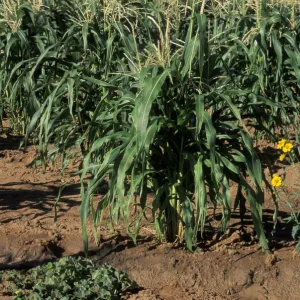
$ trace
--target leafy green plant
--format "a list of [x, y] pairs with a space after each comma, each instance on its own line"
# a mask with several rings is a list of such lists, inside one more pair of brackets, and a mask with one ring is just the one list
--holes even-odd
[[9, 271], [2, 274], [2, 279], [7, 286], [7, 294], [14, 295], [14, 299], [89, 299], [120, 299], [120, 295], [126, 291], [126, 289], [136, 287], [135, 283], [129, 280], [126, 274], [120, 271], [115, 270], [113, 267], [106, 265], [97, 268], [92, 261], [81, 257], [76, 258], [70, 257], [66, 257], [54, 263], [48, 263], [25, 272], [23, 271]]
[[[263, 194], [261, 165], [253, 145], [253, 139], [264, 137], [273, 140], [276, 127], [286, 131], [288, 124], [297, 129], [299, 103], [299, 8], [272, 4], [267, 1], [119, 1], [101, 1], [97, 0], [75, 1], [66, 0], [46, 1], [37, 9], [28, 1], [21, 1], [14, 17], [18, 24], [12, 29], [6, 21], [5, 32], [0, 34], [0, 43], [4, 50], [0, 63], [3, 67], [0, 79], [1, 101], [8, 109], [13, 126], [20, 123], [26, 132], [26, 141], [32, 136], [39, 145], [41, 162], [62, 155], [62, 169], [66, 166], [70, 157], [81, 149], [82, 162], [79, 172], [82, 179], [82, 196], [81, 215], [85, 247], [87, 251], [86, 220], [91, 212], [96, 227], [107, 207], [114, 225], [121, 217], [125, 222], [128, 233], [135, 241], [139, 232], [139, 225], [147, 210], [151, 208], [154, 225], [161, 240], [185, 242], [188, 249], [193, 250], [205, 232], [208, 199], [223, 212], [219, 230], [225, 230], [234, 209], [240, 208], [241, 216], [245, 213], [245, 196], [249, 201], [250, 210], [260, 242], [264, 250], [269, 251], [262, 221]], [[107, 181], [109, 188], [96, 209], [92, 200], [103, 181]], [[238, 186], [236, 195], [231, 195], [230, 186], [233, 182]], [[146, 200], [149, 190], [155, 194], [153, 201]], [[138, 214], [130, 215], [134, 206]]]

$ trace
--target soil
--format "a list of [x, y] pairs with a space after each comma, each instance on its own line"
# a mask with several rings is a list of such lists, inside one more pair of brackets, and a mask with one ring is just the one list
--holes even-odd
[[[118, 227], [117, 232], [111, 232], [105, 221], [102, 230], [103, 234], [100, 245], [93, 243], [91, 223], [87, 224], [90, 238], [90, 257], [98, 263], [107, 263], [128, 273], [130, 278], [138, 283], [141, 288], [137, 293], [125, 296], [124, 299], [143, 299], [147, 300], [162, 299], [166, 300], [177, 299], [221, 299], [252, 299], [260, 300], [299, 299], [300, 291], [300, 257], [295, 254], [295, 242], [290, 238], [289, 229], [281, 221], [274, 236], [268, 235], [272, 249], [272, 255], [265, 255], [259, 246], [254, 233], [250, 217], [248, 211], [244, 224], [240, 223], [238, 214], [234, 215], [229, 228], [225, 234], [208, 236], [195, 253], [189, 253], [177, 244], [159, 243], [151, 225], [145, 221], [136, 246], [127, 238], [123, 226]], [[22, 137], [6, 134], [2, 134], [0, 140], [0, 270], [12, 268], [24, 269], [68, 255], [83, 255], [79, 212], [80, 198], [79, 177], [71, 174], [76, 168], [76, 163], [62, 175], [59, 171], [59, 167], [47, 166], [45, 171], [42, 167], [33, 167], [31, 163], [38, 153], [33, 145], [18, 148]], [[265, 216], [265, 225], [269, 233], [272, 223], [273, 205], [270, 194], [266, 193]], [[58, 208], [58, 220], [54, 222], [54, 206], [60, 186], [65, 182], [69, 183], [62, 193]], [[279, 207], [279, 221], [287, 216], [288, 209], [282, 200]], [[298, 180], [293, 170], [288, 170], [286, 182], [294, 182]], [[263, 145], [262, 152], [270, 146], [273, 150], [273, 145]], [[2, 296], [0, 287], [0, 299], [10, 299]], [[278, 165], [279, 173], [282, 166]], [[269, 176], [268, 169], [265, 176]], [[218, 221], [217, 216], [214, 222]]]

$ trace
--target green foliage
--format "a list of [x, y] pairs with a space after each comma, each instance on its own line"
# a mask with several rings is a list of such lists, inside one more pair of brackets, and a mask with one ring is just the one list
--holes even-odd
[[[276, 230], [279, 203], [282, 202], [284, 203], [290, 213], [289, 217], [287, 217], [283, 220], [288, 224], [289, 222], [291, 226], [291, 235], [294, 240], [298, 241], [295, 251], [298, 255], [300, 252], [300, 212], [296, 212], [297, 202], [298, 204], [300, 193], [299, 186], [298, 182], [300, 177], [299, 168], [299, 155], [295, 151], [296, 149], [292, 142], [286, 139], [283, 139], [278, 142], [277, 147], [280, 151], [279, 160], [283, 162], [282, 167], [283, 176], [279, 176], [278, 174], [273, 174], [273, 179], [271, 183], [275, 189], [272, 192], [275, 208], [273, 216], [274, 224], [274, 230]], [[297, 176], [297, 181], [286, 180], [286, 169], [292, 167], [293, 167], [293, 174]], [[295, 194], [291, 198], [291, 191], [296, 190]], [[276, 178], [280, 180], [276, 185]], [[283, 202], [282, 195], [283, 194], [285, 199]], [[285, 180], [287, 184], [282, 184]], [[275, 178], [275, 182], [272, 182], [274, 180]]]
[[115, 270], [113, 267], [105, 265], [98, 268], [94, 265], [92, 261], [84, 258], [78, 258], [66, 257], [54, 263], [50, 263], [37, 267], [26, 272], [13, 271], [9, 271], [2, 274], [4, 278], [4, 282], [8, 284], [8, 294], [14, 295], [14, 299], [64, 299], [69, 300], [74, 299], [120, 299], [120, 296], [126, 289], [137, 286], [134, 282], [130, 281], [125, 273]]
[[292, 223], [293, 227], [292, 228], [291, 235], [294, 240], [298, 242], [295, 249], [297, 254], [300, 254], [300, 212], [296, 213], [295, 214], [294, 210], [290, 204], [288, 202], [288, 204], [291, 209], [291, 215], [283, 220], [287, 223]]
[[[81, 148], [82, 203], [81, 210], [84, 243], [87, 251], [86, 221], [91, 212], [95, 226], [99, 225], [102, 213], [108, 207], [113, 224], [123, 217], [129, 235], [136, 241], [141, 220], [148, 208], [152, 210], [153, 221], [160, 237], [172, 241], [184, 239], [188, 249], [193, 250], [205, 230], [208, 197], [214, 206], [222, 209], [221, 231], [226, 229], [233, 209], [244, 209], [242, 199], [248, 198], [256, 231], [263, 249], [269, 251], [262, 223], [263, 190], [261, 164], [253, 146], [253, 137], [248, 131], [251, 126], [255, 135], [274, 139], [275, 128], [291, 125], [297, 129], [299, 98], [299, 10], [283, 6], [266, 6], [266, 1], [258, 1], [257, 9], [245, 1], [227, 1], [222, 10], [214, 1], [189, 1], [75, 1], [49, 1], [37, 11], [26, 0], [18, 9], [17, 17], [23, 21], [13, 30], [6, 26], [5, 33], [0, 35], [0, 43], [5, 51], [0, 63], [3, 67], [0, 82], [2, 101], [9, 109], [9, 115], [14, 125], [21, 123], [26, 130], [26, 139], [32, 136], [38, 141], [41, 161], [61, 155], [64, 168], [76, 148]], [[96, 208], [91, 209], [93, 196], [104, 181], [108, 181], [108, 190]], [[234, 181], [238, 187], [236, 195], [232, 195], [230, 186]], [[149, 190], [156, 194], [152, 202], [146, 201]], [[137, 213], [133, 218], [130, 213], [134, 205]], [[89, 179], [85, 186], [86, 174]]]

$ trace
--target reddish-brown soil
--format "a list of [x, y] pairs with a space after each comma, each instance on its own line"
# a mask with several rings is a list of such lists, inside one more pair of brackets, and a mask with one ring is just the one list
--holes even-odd
[[[230, 228], [223, 236], [208, 236], [208, 240], [193, 254], [171, 244], [160, 244], [155, 237], [155, 233], [149, 224], [144, 223], [137, 247], [127, 238], [121, 225], [118, 234], [112, 233], [104, 226], [102, 242], [99, 247], [92, 242], [92, 231], [89, 223], [91, 258], [100, 263], [108, 263], [128, 273], [131, 279], [135, 280], [144, 289], [133, 295], [127, 295], [125, 299], [177, 299], [246, 299], [293, 300], [300, 299], [300, 258], [294, 253], [295, 245], [286, 230], [279, 231], [275, 236], [268, 236], [273, 252], [272, 256], [263, 254], [254, 236], [249, 214], [242, 228], [237, 214], [233, 216]], [[79, 192], [79, 178], [71, 175], [70, 170], [62, 176], [57, 169], [48, 166], [45, 173], [41, 167], [33, 168], [29, 166], [37, 153], [33, 146], [19, 148], [20, 137], [1, 135], [0, 141], [0, 269], [15, 268], [27, 268], [46, 261], [68, 255], [82, 255], [81, 228], [79, 214], [80, 197]], [[63, 182], [68, 182], [68, 186], [63, 191], [58, 214], [58, 219], [55, 224], [53, 207], [60, 187]], [[265, 219], [266, 227], [270, 232], [273, 206], [268, 193], [265, 208]], [[294, 182], [297, 178], [292, 170], [287, 172], [286, 182]], [[285, 216], [287, 210], [282, 201], [279, 207], [281, 218]]]

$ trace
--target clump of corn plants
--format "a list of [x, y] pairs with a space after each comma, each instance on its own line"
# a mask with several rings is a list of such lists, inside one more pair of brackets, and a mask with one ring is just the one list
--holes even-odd
[[[299, 30], [299, 10], [294, 6], [284, 6], [266, 1], [120, 1], [78, 1], [60, 0], [43, 2], [40, 6], [24, 0], [19, 7], [17, 17], [19, 24], [14, 30], [8, 25], [0, 36], [0, 42], [4, 49], [0, 79], [1, 103], [14, 124], [20, 123], [26, 132], [26, 139], [33, 136], [39, 145], [41, 161], [61, 155], [64, 168], [76, 148], [81, 148], [82, 163], [79, 172], [82, 177], [82, 197], [81, 214], [84, 242], [87, 250], [86, 221], [91, 212], [96, 227], [107, 207], [113, 224], [124, 219], [128, 233], [135, 241], [139, 233], [140, 223], [147, 209], [151, 209], [154, 225], [161, 240], [185, 242], [186, 248], [193, 250], [206, 230], [208, 198], [222, 210], [221, 231], [227, 228], [233, 210], [239, 208], [242, 216], [245, 211], [244, 199], [247, 198], [257, 234], [264, 250], [269, 251], [262, 221], [262, 212], [264, 197], [262, 171], [260, 161], [253, 146], [253, 138], [267, 137], [273, 141], [276, 127], [285, 130], [286, 125], [297, 127], [299, 100], [298, 40]], [[92, 199], [104, 181], [108, 182], [108, 190], [95, 209]], [[233, 196], [230, 187], [234, 182], [237, 186], [237, 193]], [[155, 193], [152, 202], [147, 200], [148, 191]], [[132, 206], [136, 208], [136, 215], [131, 217]]]

